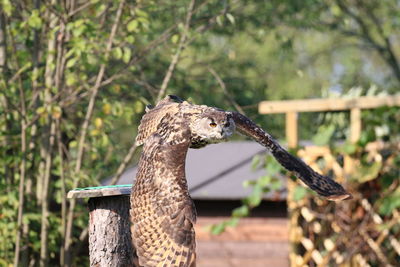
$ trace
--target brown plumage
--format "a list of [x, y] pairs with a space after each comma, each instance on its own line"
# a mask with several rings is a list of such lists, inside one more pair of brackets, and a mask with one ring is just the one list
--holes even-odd
[[135, 183], [133, 187], [131, 198], [131, 217], [133, 225], [132, 237], [141, 266], [180, 266], [184, 267], [195, 266], [195, 235], [193, 225], [196, 220], [196, 211], [192, 200], [189, 196], [185, 174], [185, 158], [189, 147], [199, 148], [210, 143], [223, 141], [233, 133], [234, 125], [230, 114], [218, 109], [205, 106], [192, 105], [175, 97], [167, 97], [146, 113], [142, 119], [136, 140], [139, 145], [144, 144]]
[[200, 148], [208, 144], [221, 142], [231, 136], [236, 126], [239, 131], [252, 138], [268, 148], [280, 164], [300, 178], [312, 189], [321, 195], [334, 200], [344, 199], [351, 196], [341, 186], [329, 178], [318, 174], [303, 162], [286, 151], [267, 133], [246, 117], [236, 112], [228, 112], [215, 108], [191, 104], [174, 96], [168, 96], [145, 114], [141, 120], [136, 141], [138, 145], [144, 145], [136, 178], [131, 195], [131, 218], [133, 225], [132, 237], [137, 253], [140, 266], [179, 266], [184, 267], [195, 266], [195, 235], [193, 225], [196, 220], [196, 211], [192, 200], [189, 196], [185, 174], [185, 159], [189, 147]]

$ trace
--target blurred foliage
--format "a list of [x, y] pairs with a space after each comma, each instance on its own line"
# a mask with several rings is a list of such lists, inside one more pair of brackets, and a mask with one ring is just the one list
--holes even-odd
[[[288, 203], [292, 233], [291, 240], [293, 250], [290, 258], [292, 262], [313, 265], [317, 264], [328, 265], [346, 264], [351, 263], [357, 266], [384, 266], [395, 265], [400, 261], [399, 249], [400, 226], [399, 228], [400, 210], [399, 192], [400, 186], [399, 166], [400, 158], [399, 141], [389, 141], [376, 140], [366, 143], [360, 142], [347, 149], [345, 143], [340, 149], [332, 150], [332, 155], [343, 170], [346, 168], [343, 157], [350, 157], [352, 161], [353, 171], [346, 174], [347, 180], [345, 187], [353, 195], [353, 199], [334, 203], [319, 197], [299, 183], [289, 192], [290, 196]], [[338, 167], [330, 165], [323, 169], [323, 174], [333, 174], [333, 177], [338, 179], [342, 176], [336, 174]], [[393, 125], [400, 122], [392, 120]], [[314, 253], [314, 257], [307, 256]], [[308, 246], [306, 241], [313, 245]]]
[[252, 170], [261, 169], [265, 169], [265, 175], [255, 180], [249, 180], [245, 182], [243, 186], [252, 188], [252, 192], [247, 197], [242, 200], [242, 205], [236, 208], [232, 211], [231, 218], [227, 220], [210, 226], [209, 229], [212, 234], [217, 235], [225, 231], [226, 227], [235, 227], [239, 222], [240, 218], [246, 217], [250, 215], [252, 209], [260, 205], [261, 202], [267, 193], [274, 193], [280, 190], [283, 186], [281, 173], [283, 169], [277, 161], [272, 156], [260, 154], [254, 157], [252, 163]]
[[[17, 246], [19, 265], [88, 265], [84, 246], [87, 212], [84, 203], [66, 199], [65, 193], [72, 188], [97, 185], [104, 178], [115, 174], [125, 158], [129, 164], [136, 161], [138, 153], [129, 154], [139, 121], [147, 104], [153, 104], [166, 94], [172, 93], [196, 103], [211, 105], [230, 110], [238, 106], [275, 136], [283, 136], [284, 116], [277, 116], [275, 120], [257, 113], [257, 103], [262, 100], [322, 97], [332, 93], [345, 93], [355, 86], [368, 87], [373, 83], [382, 92], [393, 93], [398, 90], [400, 75], [398, 60], [399, 8], [396, 2], [387, 0], [381, 1], [309, 0], [300, 2], [291, 0], [262, 2], [245, 0], [195, 1], [192, 10], [188, 1], [127, 1], [123, 0], [89, 1], [17, 1], [1, 0], [0, 5], [0, 230], [1, 235], [0, 264], [12, 264]], [[378, 138], [391, 138], [391, 129], [380, 122], [398, 117], [396, 110], [382, 110], [378, 117], [374, 112], [364, 112], [365, 126], [374, 128], [362, 136], [363, 143]], [[309, 139], [314, 125], [328, 125], [329, 132], [317, 138], [318, 143], [328, 142], [332, 133], [328, 115], [308, 114], [300, 117], [302, 138]], [[278, 187], [273, 178], [263, 177], [253, 185], [255, 191], [234, 214], [239, 218], [260, 201], [260, 195], [269, 187]], [[335, 126], [333, 136], [338, 138], [345, 133], [345, 124]], [[18, 247], [15, 236], [20, 238]]]

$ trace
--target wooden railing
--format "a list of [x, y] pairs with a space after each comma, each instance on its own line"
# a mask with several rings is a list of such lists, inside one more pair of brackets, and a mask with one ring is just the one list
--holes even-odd
[[371, 109], [386, 106], [400, 106], [400, 96], [376, 97], [364, 96], [366, 97], [362, 97], [347, 99], [319, 99], [297, 100], [275, 101], [264, 101], [259, 103], [259, 114], [269, 114], [286, 113], [286, 136], [289, 148], [294, 148], [298, 146], [298, 113], [305, 112], [318, 112], [341, 111], [350, 111], [350, 128], [351, 132], [350, 141], [355, 142], [359, 139], [361, 132], [361, 109]]

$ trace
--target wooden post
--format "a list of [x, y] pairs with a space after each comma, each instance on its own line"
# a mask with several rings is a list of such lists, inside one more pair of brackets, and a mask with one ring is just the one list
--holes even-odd
[[[352, 108], [350, 111], [350, 134], [349, 141], [354, 144], [358, 141], [361, 135], [361, 112], [360, 108]], [[344, 171], [345, 175], [349, 175], [353, 173], [354, 171], [354, 159], [349, 155], [345, 155], [344, 158]]]
[[352, 108], [350, 112], [350, 127], [351, 125], [350, 134], [350, 140], [352, 143], [356, 143], [359, 139], [361, 134], [361, 112], [360, 108]]
[[[286, 128], [285, 126], [286, 133], [286, 137], [288, 145], [288, 148], [296, 148], [298, 145], [298, 113], [296, 112], [290, 111], [286, 113]], [[296, 236], [296, 228], [292, 227], [289, 230], [289, 235], [291, 243], [290, 244], [290, 254], [289, 252], [290, 262], [292, 263], [296, 262], [296, 256], [298, 253], [298, 246], [295, 240]], [[294, 189], [297, 185], [297, 183], [291, 179], [287, 179], [288, 197], [288, 203], [294, 203], [290, 201], [291, 200]], [[292, 225], [295, 220], [296, 222], [299, 215], [299, 211], [292, 206], [288, 205], [289, 217]]]
[[131, 185], [121, 186], [98, 187], [83, 189], [79, 189], [73, 190], [68, 193], [69, 198], [89, 198], [88, 204], [89, 208], [89, 246], [90, 266], [94, 267], [123, 266], [130, 267], [135, 266], [135, 254], [131, 238], [129, 213], [130, 205], [129, 197], [131, 189]]
[[296, 148], [298, 145], [298, 124], [297, 120], [298, 118], [298, 114], [299, 113], [290, 111], [286, 113], [286, 136], [289, 148]]

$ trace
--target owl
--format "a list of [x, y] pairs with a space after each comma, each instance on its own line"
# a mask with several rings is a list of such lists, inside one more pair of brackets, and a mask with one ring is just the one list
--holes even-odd
[[208, 144], [226, 141], [236, 130], [252, 138], [269, 149], [278, 162], [301, 179], [312, 189], [321, 195], [333, 200], [347, 199], [350, 195], [341, 186], [329, 178], [318, 174], [302, 161], [289, 153], [278, 144], [271, 136], [245, 116], [236, 112], [228, 112], [217, 108], [191, 104], [175, 96], [168, 96], [157, 104], [154, 108], [148, 110], [141, 120], [136, 141], [137, 145], [143, 145], [136, 178], [132, 188], [130, 213], [132, 224], [132, 239], [138, 258], [139, 265], [144, 267], [163, 266], [180, 266], [184, 267], [195, 266], [195, 234], [193, 226], [196, 221], [196, 212], [194, 204], [189, 194], [185, 173], [185, 161], [188, 148], [202, 148]]

